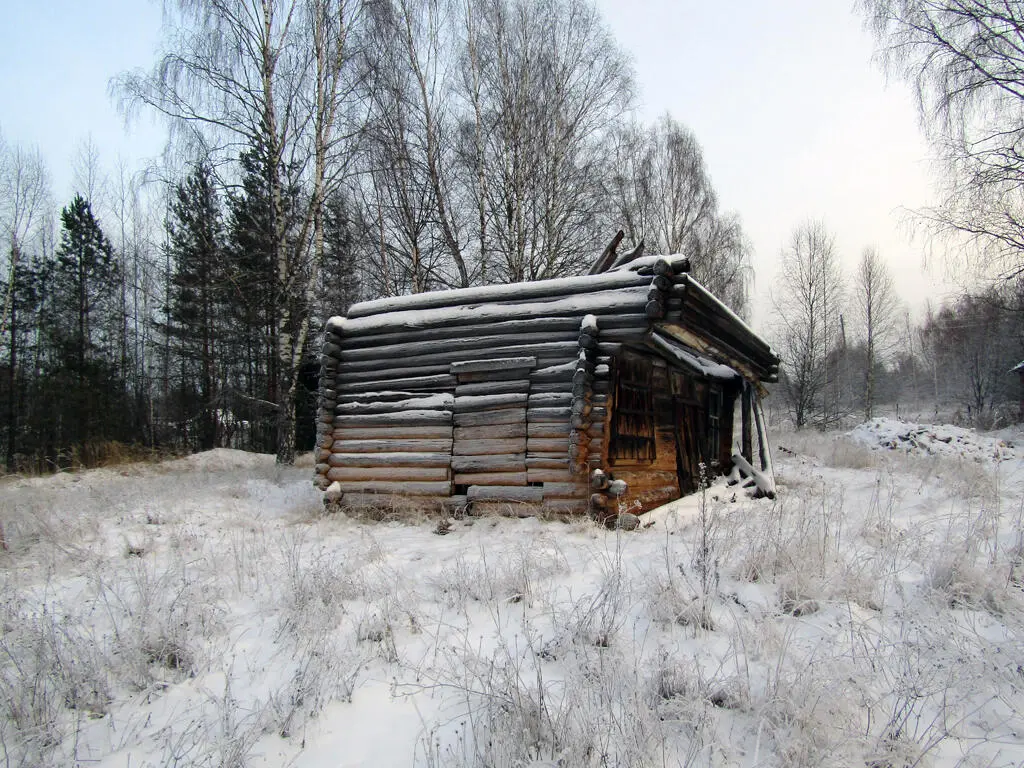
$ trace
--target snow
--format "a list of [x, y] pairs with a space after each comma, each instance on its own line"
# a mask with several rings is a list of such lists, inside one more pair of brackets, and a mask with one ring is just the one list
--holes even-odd
[[687, 368], [699, 374], [722, 380], [731, 380], [738, 378], [739, 374], [729, 366], [718, 363], [706, 357], [676, 341], [655, 333], [650, 333], [649, 338], [658, 349], [682, 364]]
[[[416, 328], [442, 324], [477, 323], [489, 320], [497, 321], [618, 310], [640, 312], [646, 302], [647, 286], [643, 285], [596, 293], [587, 293], [518, 304], [494, 303], [468, 304], [421, 309], [403, 309], [404, 303], [395, 303], [393, 309], [364, 317], [346, 319], [342, 329], [347, 336], [376, 332], [398, 327]], [[516, 297], [498, 296], [494, 298], [507, 301]], [[570, 278], [578, 281], [585, 278]]]
[[435, 513], [382, 509], [376, 519], [324, 514], [310, 466], [276, 467], [272, 457], [220, 450], [172, 461], [0, 482], [0, 516], [10, 551], [0, 552], [0, 757], [13, 766], [211, 766], [728, 765], [733, 766], [846, 765], [1013, 766], [1024, 760], [1024, 689], [1019, 666], [1024, 655], [1024, 458], [1017, 447], [1024, 434], [992, 436], [942, 425], [913, 425], [880, 418], [847, 433], [775, 435], [778, 498], [753, 500], [719, 478], [706, 490], [643, 515], [637, 532], [610, 531], [590, 523], [490, 517], [454, 519], [443, 535]]
[[450, 307], [454, 305], [474, 304], [498, 301], [511, 301], [558, 294], [575, 294], [619, 288], [633, 287], [639, 285], [637, 276], [629, 271], [521, 282], [431, 292], [372, 300], [358, 303], [351, 307], [349, 319], [356, 319], [377, 314], [419, 309]]
[[890, 418], [876, 418], [853, 429], [849, 434], [852, 439], [872, 449], [897, 451], [914, 456], [933, 456], [960, 457], [981, 463], [1007, 461], [1021, 458], [1024, 454], [1015, 441], [978, 434], [975, 430], [948, 425], [923, 425]]

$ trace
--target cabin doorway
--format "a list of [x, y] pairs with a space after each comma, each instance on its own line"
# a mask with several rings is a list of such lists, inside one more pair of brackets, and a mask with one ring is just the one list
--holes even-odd
[[671, 375], [673, 430], [676, 448], [677, 472], [680, 496], [684, 496], [698, 490], [700, 485], [700, 463], [705, 460], [703, 448], [704, 442], [703, 437], [705, 422], [704, 409], [698, 397], [698, 389], [691, 377], [679, 371], [673, 371]]

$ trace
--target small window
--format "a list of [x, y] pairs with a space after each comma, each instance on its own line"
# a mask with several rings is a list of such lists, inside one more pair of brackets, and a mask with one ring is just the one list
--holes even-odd
[[656, 459], [655, 444], [655, 422], [652, 368], [649, 360], [624, 354], [618, 361], [616, 379], [615, 397], [609, 449], [610, 462], [652, 462]]

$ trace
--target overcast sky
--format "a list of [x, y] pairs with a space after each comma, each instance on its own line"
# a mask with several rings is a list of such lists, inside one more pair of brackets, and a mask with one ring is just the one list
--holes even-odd
[[[809, 218], [821, 218], [835, 235], [845, 264], [851, 269], [865, 246], [875, 244], [891, 266], [901, 295], [918, 310], [928, 295], [940, 299], [949, 294], [941, 263], [924, 270], [924, 243], [910, 241], [901, 208], [924, 207], [933, 197], [928, 148], [919, 129], [910, 90], [901, 83], [887, 83], [878, 66], [872, 63], [873, 44], [848, 0], [735, 0], [725, 3], [661, 0], [599, 0], [598, 4], [622, 46], [632, 54], [642, 94], [642, 115], [653, 120], [666, 111], [692, 128], [704, 148], [707, 163], [723, 207], [738, 212], [755, 248], [754, 320], [763, 320], [779, 254], [795, 226]], [[48, 163], [58, 201], [64, 204], [73, 193], [71, 166], [80, 142], [91, 135], [105, 165], [112, 168], [120, 155], [132, 165], [161, 151], [162, 133], [152, 119], [139, 120], [127, 131], [108, 90], [109, 79], [121, 71], [153, 65], [161, 19], [160, 4], [143, 0], [49, 0], [44, 3], [2, 0], [4, 24], [0, 29], [0, 129], [9, 142], [39, 147]]]

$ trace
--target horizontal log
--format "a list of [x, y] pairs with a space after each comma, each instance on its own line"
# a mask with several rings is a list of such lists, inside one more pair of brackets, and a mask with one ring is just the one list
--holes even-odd
[[511, 454], [492, 456], [451, 456], [451, 467], [457, 473], [486, 472], [515, 472], [522, 471], [525, 467], [525, 454]]
[[532, 422], [527, 424], [527, 433], [530, 438], [541, 438], [568, 437], [571, 428], [567, 422]]
[[528, 399], [528, 409], [551, 407], [560, 407], [569, 406], [572, 401], [572, 393], [567, 392], [559, 393], [536, 393], [530, 392]]
[[525, 453], [527, 449], [527, 438], [525, 436], [517, 438], [499, 439], [455, 440], [452, 454], [462, 456], [475, 456]]
[[451, 454], [447, 452], [395, 452], [391, 453], [350, 454], [342, 453], [332, 453], [328, 460], [329, 464], [334, 467], [385, 467], [394, 468], [424, 466], [422, 467], [449, 467], [451, 463]]
[[324, 355], [335, 357], [340, 357], [342, 352], [342, 348], [340, 344], [327, 341], [326, 340], [322, 346], [321, 352]]
[[381, 426], [387, 425], [392, 426], [404, 425], [413, 426], [420, 426], [444, 424], [452, 424], [453, 414], [449, 411], [421, 410], [411, 410], [402, 412], [358, 415], [344, 415], [334, 416], [334, 428]]
[[527, 412], [525, 408], [511, 408], [499, 410], [462, 413], [454, 413], [454, 423], [456, 427], [465, 427], [525, 423], [527, 419]]
[[526, 373], [522, 370], [509, 370], [505, 371], [485, 371], [459, 374], [457, 377], [459, 386], [490, 382], [504, 382], [528, 380]]
[[526, 393], [531, 392], [531, 382], [524, 377], [519, 379], [500, 381], [486, 381], [467, 383], [460, 382], [455, 389], [456, 397], [495, 394]]
[[598, 345], [597, 337], [582, 333], [578, 336], [578, 345], [584, 349], [597, 349]]
[[361, 401], [342, 403], [337, 406], [334, 412], [338, 415], [345, 415], [356, 414], [363, 415], [428, 410], [451, 411], [455, 400], [454, 395], [446, 394], [432, 394], [404, 400], [392, 401], [380, 401], [368, 399]]
[[544, 498], [564, 498], [577, 497], [584, 498], [589, 495], [589, 489], [585, 481], [579, 483], [568, 481], [561, 482], [545, 482], [543, 486]]
[[575, 356], [572, 361], [536, 369], [530, 373], [530, 378], [531, 382], [537, 382], [566, 381], [571, 380], [576, 369]]
[[[437, 496], [450, 494], [451, 482], [420, 482], [412, 481], [408, 482], [394, 481], [338, 481], [342, 492], [347, 496], [348, 492], [363, 493], [392, 494], [403, 496]], [[331, 479], [329, 470], [327, 479]]]
[[376, 391], [370, 390], [359, 392], [339, 394], [335, 396], [335, 405], [339, 404], [369, 401], [394, 402], [422, 397], [425, 396], [423, 392], [387, 389]]
[[325, 434], [319, 434], [316, 439], [315, 444], [318, 448], [327, 449], [329, 450], [334, 441], [334, 437], [330, 432]]
[[655, 300], [649, 300], [646, 304], [644, 310], [646, 317], [652, 320], [657, 320], [665, 317], [665, 306], [661, 301]]
[[431, 341], [463, 338], [468, 332], [475, 336], [516, 335], [537, 332], [544, 332], [569, 337], [578, 330], [578, 320], [573, 316], [545, 317], [526, 317], [514, 320], [491, 319], [480, 322], [443, 326], [405, 323], [396, 323], [389, 325], [378, 333], [367, 333], [349, 337], [341, 342], [341, 346], [348, 349], [365, 348], [389, 345], [405, 341]]
[[527, 455], [528, 458], [537, 459], [544, 459], [563, 462], [568, 466], [568, 460], [567, 451], [563, 450], [559, 451], [530, 451]]
[[546, 407], [542, 408], [530, 408], [527, 413], [527, 423], [544, 422], [567, 422], [571, 414], [570, 408], [566, 407]]
[[392, 439], [396, 438], [403, 439], [413, 438], [422, 439], [451, 439], [454, 431], [450, 425], [439, 424], [420, 426], [392, 425], [367, 427], [335, 427], [332, 434], [334, 440], [349, 440]]
[[327, 373], [337, 370], [340, 362], [338, 358], [328, 355], [321, 355], [320, 360], [321, 368]]
[[333, 480], [354, 482], [359, 481], [390, 481], [400, 477], [402, 482], [417, 481], [448, 481], [450, 471], [448, 467], [428, 467], [418, 466], [397, 468], [393, 467], [366, 467], [336, 466], [327, 471], [329, 479]]
[[[478, 359], [451, 363], [450, 371], [454, 374], [517, 370], [528, 370], [534, 368], [537, 362], [535, 357], [524, 356], [520, 357]], [[548, 332], [540, 333], [500, 335], [493, 337], [484, 337], [489, 343], [485, 348], [496, 345], [523, 343], [535, 340], [540, 341], [550, 340], [552, 335]], [[448, 344], [454, 343], [449, 340]]]
[[555, 381], [543, 381], [531, 380], [528, 384], [530, 394], [561, 393], [570, 393], [572, 388], [571, 380]]
[[536, 487], [475, 485], [468, 488], [467, 498], [470, 502], [483, 501], [500, 501], [534, 503], [540, 503], [543, 499], [543, 489]]
[[438, 373], [437, 369], [447, 370], [447, 366], [430, 366], [426, 367], [389, 369], [379, 369], [360, 374], [349, 374], [339, 378], [336, 385], [340, 394], [387, 390], [432, 391], [437, 392], [454, 390], [458, 379], [447, 372]]
[[593, 295], [601, 293], [623, 292], [634, 286], [646, 286], [650, 278], [625, 270], [597, 275], [488, 286], [460, 290], [417, 294], [409, 296], [384, 298], [356, 304], [351, 307], [341, 332], [346, 335], [359, 333], [363, 328], [355, 319], [403, 312], [416, 311], [415, 319], [422, 319], [424, 309], [441, 309], [450, 314], [458, 314], [451, 310], [457, 306], [460, 310], [467, 304], [469, 310], [478, 310], [477, 305], [485, 303], [502, 303], [513, 299], [534, 302], [540, 302], [546, 299], [568, 297], [574, 298], [578, 294]]
[[454, 431], [454, 438], [456, 442], [465, 441], [514, 438], [521, 438], [527, 436], [527, 426], [525, 422], [521, 421], [511, 424], [463, 427], [456, 427]]
[[527, 468], [526, 479], [528, 483], [537, 483], [566, 482], [570, 480], [571, 476], [567, 466], [563, 466], [558, 468]]
[[448, 342], [442, 348], [427, 352], [412, 349], [401, 352], [391, 352], [385, 357], [374, 357], [366, 359], [346, 360], [336, 366], [340, 377], [379, 370], [382, 363], [398, 357], [410, 365], [427, 366], [435, 366], [444, 365], [449, 370], [452, 363], [463, 361], [473, 352], [490, 357], [512, 357], [529, 356], [538, 357], [574, 354], [577, 349], [576, 341], [547, 341], [539, 338], [531, 341], [507, 338], [507, 344], [493, 346], [494, 340], [484, 339], [474, 340], [463, 343]]
[[327, 463], [317, 463], [314, 468], [315, 473], [322, 475], [327, 473], [329, 466]]
[[591, 507], [597, 509], [605, 509], [613, 503], [604, 493], [592, 493], [589, 500]]
[[526, 486], [528, 481], [526, 472], [475, 472], [471, 473], [455, 473], [453, 481], [456, 485], [467, 485]]
[[508, 394], [459, 396], [454, 399], [454, 412], [463, 413], [516, 408], [521, 408], [527, 404], [528, 395], [524, 393], [512, 393]]
[[403, 452], [440, 452], [451, 451], [453, 442], [450, 438], [446, 440], [436, 439], [384, 439], [380, 440], [336, 440], [331, 447], [332, 453], [380, 453]]
[[550, 452], [567, 451], [569, 444], [568, 437], [544, 438], [534, 438], [532, 437], [527, 439], [526, 448], [527, 452], [531, 454]]
[[560, 469], [567, 470], [569, 465], [567, 455], [562, 455], [555, 457], [548, 457], [526, 456], [525, 463], [528, 472], [535, 469]]

